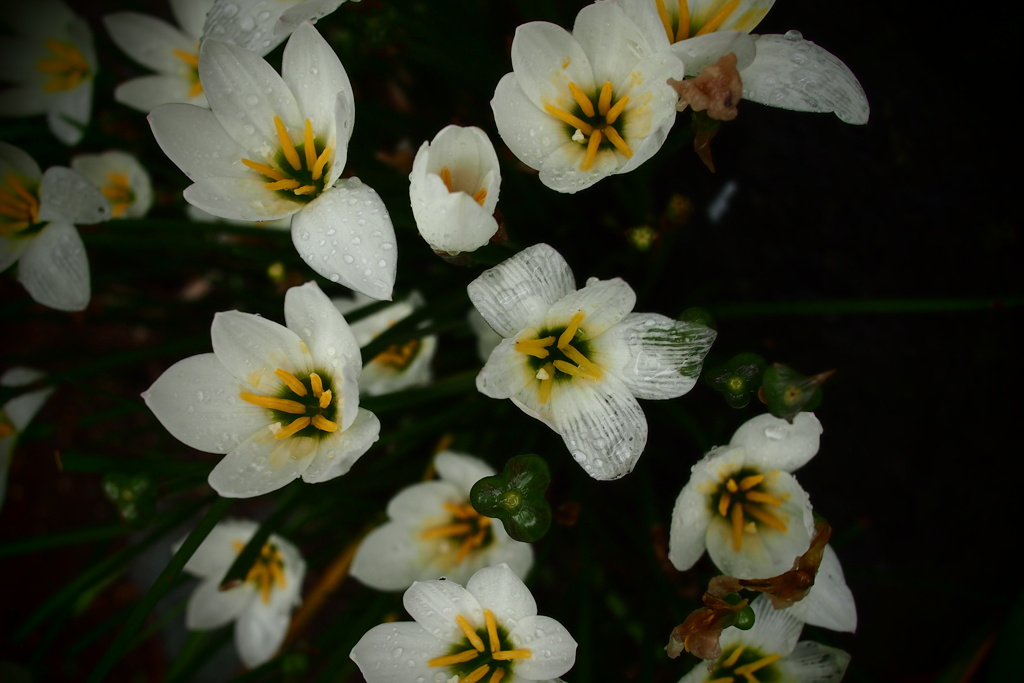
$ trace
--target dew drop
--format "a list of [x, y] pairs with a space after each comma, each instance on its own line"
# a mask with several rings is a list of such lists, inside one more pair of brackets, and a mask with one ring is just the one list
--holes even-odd
[[259, 102], [259, 98], [255, 95], [249, 95], [246, 99], [246, 103], [251, 106], [256, 106]]
[[267, 20], [270, 16], [270, 12], [264, 11], [259, 13], [257, 17], [258, 20], [262, 22]]
[[255, 133], [255, 127], [250, 124], [245, 124], [242, 128], [243, 132], [247, 135], [251, 135]]
[[787, 431], [785, 427], [776, 425], [773, 425], [765, 428], [764, 433], [765, 437], [770, 440], [779, 441], [783, 440], [787, 436]]
[[354, 258], [351, 254], [347, 254], [343, 256], [343, 259], [345, 263], [350, 264], [354, 262]]
[[791, 41], [799, 41], [803, 39], [802, 33], [797, 30], [789, 30], [784, 34], [784, 38]]
[[385, 251], [390, 250], [394, 248], [393, 244], [389, 242], [384, 242], [380, 244], [380, 248]]
[[357, 245], [361, 243], [361, 239], [359, 236], [355, 236], [351, 238], [351, 243]]
[[255, 25], [254, 21], [251, 17], [247, 16], [240, 19], [239, 26], [242, 31], [251, 32]]

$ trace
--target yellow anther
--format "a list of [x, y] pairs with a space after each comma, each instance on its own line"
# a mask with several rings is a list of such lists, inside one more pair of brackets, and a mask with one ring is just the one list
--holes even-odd
[[311, 178], [314, 180], [319, 180], [322, 176], [323, 171], [333, 152], [333, 147], [327, 146], [320, 154], [311, 170]]
[[[541, 404], [546, 404], [550, 398], [552, 393], [554, 381], [553, 379], [554, 373], [554, 367], [552, 363], [549, 363], [540, 369], [547, 374], [546, 378], [542, 379], [538, 394], [538, 398]], [[541, 373], [538, 370], [538, 375]]]
[[570, 345], [574, 339], [579, 327], [585, 316], [584, 311], [577, 311], [572, 317], [562, 334], [558, 337], [557, 347], [561, 350]]
[[723, 668], [731, 668], [735, 665], [745, 649], [745, 646], [738, 646], [722, 664]]
[[447, 166], [440, 168], [439, 174], [440, 178], [448, 190], [449, 193], [454, 192], [453, 187], [451, 173]]
[[618, 100], [611, 108], [606, 115], [606, 123], [609, 125], [614, 123], [624, 110], [629, 101], [629, 96], [625, 95]]
[[294, 170], [300, 170], [302, 166], [301, 160], [286, 128], [280, 117], [275, 115], [273, 120], [280, 143], [282, 152], [287, 160]]
[[722, 517], [726, 517], [728, 513], [729, 508], [731, 501], [731, 495], [727, 492], [723, 492], [720, 498], [718, 505], [718, 512]]
[[731, 0], [721, 9], [696, 32], [695, 37], [716, 31], [719, 27], [739, 5], [739, 0]]
[[191, 98], [197, 97], [203, 93], [203, 89], [200, 81], [197, 77], [196, 79], [192, 84], [187, 95]]
[[478, 516], [471, 504], [461, 505], [449, 502], [445, 502], [443, 505], [444, 509], [451, 513], [455, 518], [462, 519], [469, 519]]
[[585, 171], [589, 170], [595, 160], [602, 138], [602, 130], [594, 130], [590, 135], [584, 160], [579, 169]]
[[558, 370], [573, 377], [577, 377], [587, 379], [598, 379], [598, 378], [585, 371], [583, 368], [576, 366], [562, 360], [555, 360], [553, 363], [554, 367]]
[[782, 656], [776, 652], [754, 662], [752, 662], [736, 668], [735, 673], [746, 676], [779, 660]]
[[585, 122], [581, 119], [559, 108], [545, 104], [544, 108], [547, 113], [580, 130], [585, 135], [589, 135], [593, 132], [593, 128], [590, 124]]
[[612, 83], [609, 81], [605, 81], [599, 95], [598, 111], [603, 116], [607, 115], [611, 105], [612, 93]]
[[498, 668], [494, 672], [491, 677], [489, 683], [499, 683], [504, 676], [506, 670]]
[[705, 683], [734, 683], [734, 677], [730, 676], [727, 676], [705, 681]]
[[746, 498], [751, 501], [769, 504], [777, 507], [783, 505], [783, 500], [776, 496], [758, 491], [748, 491], [746, 494]]
[[300, 182], [293, 179], [286, 178], [281, 180], [264, 184], [266, 189], [275, 191], [280, 190], [289, 190], [294, 189], [300, 186]]
[[305, 120], [304, 139], [304, 152], [307, 169], [312, 169], [317, 161], [317, 156], [315, 146], [314, 136], [310, 120], [308, 118]]
[[473, 194], [473, 198], [476, 202], [482, 206], [487, 196], [487, 188], [482, 188]]
[[628, 158], [632, 156], [632, 151], [628, 144], [621, 136], [615, 128], [607, 125], [603, 130], [608, 140], [624, 155]]
[[305, 387], [293, 374], [286, 370], [280, 368], [274, 371], [274, 374], [279, 378], [296, 394], [301, 397], [307, 395], [307, 390]]
[[505, 661], [515, 659], [523, 659], [532, 657], [532, 651], [525, 649], [514, 649], [516, 650], [511, 650], [492, 652], [492, 659], [501, 661]]
[[595, 112], [594, 107], [591, 101], [575, 83], [569, 81], [568, 87], [574, 99], [580, 107], [584, 114], [589, 117], [595, 117]]
[[194, 69], [198, 68], [198, 54], [179, 49], [173, 49], [172, 54]]
[[285, 175], [279, 171], [268, 165], [259, 163], [242, 157], [241, 162], [249, 168], [265, 176], [274, 180], [284, 180], [288, 178]]
[[73, 89], [83, 82], [90, 72], [89, 65], [81, 51], [72, 43], [55, 40], [48, 40], [43, 43], [53, 54], [52, 58], [40, 60], [36, 65], [37, 70], [52, 77], [44, 86], [44, 92], [56, 92]]
[[514, 346], [516, 351], [541, 359], [546, 358], [551, 354], [548, 348], [555, 340], [554, 335], [539, 339], [523, 339], [517, 340]]
[[490, 670], [490, 664], [485, 664], [474, 670], [464, 678], [460, 679], [461, 683], [476, 683], [482, 679]]
[[38, 208], [39, 201], [35, 194], [28, 190], [17, 175], [13, 173], [8, 173], [5, 180], [11, 187], [22, 199], [25, 203]]
[[738, 486], [733, 478], [730, 477], [726, 483], [726, 487], [730, 492], [735, 493], [739, 490]]
[[573, 346], [568, 345], [561, 349], [561, 351], [587, 373], [596, 379], [600, 379], [603, 374], [602, 369], [591, 361]]
[[326, 409], [331, 403], [333, 397], [332, 390], [326, 390], [320, 395], [319, 400], [319, 407], [322, 409]]
[[689, 38], [690, 22], [690, 14], [687, 0], [678, 0], [679, 13], [678, 20], [677, 29], [674, 41], [670, 35], [669, 37], [670, 42], [680, 42], [681, 41]]
[[402, 369], [407, 367], [415, 357], [421, 345], [420, 340], [414, 339], [408, 341], [401, 345], [396, 344], [389, 347], [384, 351], [374, 357], [373, 362], [393, 367], [397, 369]]
[[741, 479], [738, 485], [740, 490], [746, 491], [761, 483], [765, 478], [763, 474], [756, 474], [747, 476]]
[[475, 649], [469, 649], [459, 653], [439, 657], [428, 660], [427, 664], [432, 667], [447, 666], [468, 662], [477, 657], [480, 653]]
[[732, 539], [735, 552], [740, 552], [742, 548], [742, 540], [744, 516], [744, 507], [742, 503], [736, 502], [732, 508], [731, 519]]
[[479, 636], [472, 628], [466, 619], [461, 615], [457, 615], [456, 620], [460, 627], [475, 649], [482, 652], [486, 649], [482, 639]]
[[275, 434], [275, 439], [282, 440], [295, 434], [310, 425], [311, 421], [310, 417], [306, 416], [303, 416], [296, 419], [286, 427], [279, 429]]
[[673, 42], [673, 32], [671, 26], [671, 21], [663, 0], [655, 0], [657, 11], [667, 36], [669, 43]]
[[301, 415], [306, 412], [305, 406], [298, 402], [291, 400], [245, 393], [239, 393], [239, 397], [243, 400], [258, 406], [291, 414]]
[[747, 514], [766, 525], [778, 531], [783, 532], [787, 530], [786, 524], [773, 513], [771, 511], [752, 505], [747, 505], [746, 510]]
[[339, 425], [336, 423], [327, 419], [320, 414], [316, 414], [312, 418], [311, 422], [314, 427], [322, 431], [329, 432], [334, 432], [339, 429]]
[[313, 185], [305, 185], [295, 189], [293, 194], [300, 195], [305, 195], [314, 193], [318, 189]]
[[313, 397], [320, 398], [324, 392], [323, 387], [322, 380], [317, 373], [311, 373], [309, 376]]
[[492, 655], [493, 658], [500, 649], [500, 643], [497, 631], [497, 627], [495, 618], [493, 614], [489, 609], [485, 609], [484, 612], [485, 621], [489, 639], [489, 644]]
[[121, 217], [126, 213], [134, 197], [127, 174], [122, 172], [110, 172], [107, 176], [108, 184], [100, 188], [101, 193], [110, 201], [112, 214], [113, 217]]
[[421, 533], [421, 538], [425, 540], [457, 536], [467, 534], [473, 530], [473, 526], [468, 523], [454, 523], [431, 528], [426, 530]]

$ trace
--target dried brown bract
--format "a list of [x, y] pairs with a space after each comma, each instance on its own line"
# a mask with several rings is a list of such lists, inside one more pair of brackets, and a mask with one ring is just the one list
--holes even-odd
[[733, 624], [738, 613], [750, 602], [744, 599], [734, 605], [708, 591], [702, 597], [705, 606], [690, 613], [683, 623], [673, 629], [666, 650], [670, 658], [677, 658], [684, 650], [702, 659], [712, 661], [717, 659], [722, 652], [719, 640], [723, 629]]
[[704, 68], [696, 78], [682, 80], [668, 79], [668, 84], [676, 90], [680, 98], [677, 104], [677, 111], [683, 111], [688, 105], [695, 111], [706, 111], [711, 118], [722, 121], [734, 120], [738, 114], [737, 106], [742, 96], [742, 80], [736, 67], [738, 59], [733, 52], [722, 57], [714, 64]]

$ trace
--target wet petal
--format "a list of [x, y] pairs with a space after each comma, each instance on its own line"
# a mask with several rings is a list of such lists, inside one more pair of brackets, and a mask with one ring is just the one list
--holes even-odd
[[80, 311], [86, 308], [91, 297], [88, 259], [80, 236], [74, 226], [63, 222], [51, 222], [34, 238], [21, 254], [18, 269], [18, 278], [35, 301], [54, 309], [68, 311]]
[[347, 473], [358, 459], [369, 450], [379, 437], [380, 423], [375, 414], [360, 407], [351, 425], [321, 440], [316, 457], [302, 475], [304, 480], [309, 483], [317, 483], [329, 480]]
[[745, 422], [734, 434], [730, 442], [731, 446], [742, 446], [747, 452], [747, 463], [760, 470], [779, 470], [791, 472], [806, 464], [818, 452], [820, 437], [823, 430], [819, 421], [813, 413], [801, 412], [794, 418], [792, 424], [785, 420], [768, 414], [759, 415]]

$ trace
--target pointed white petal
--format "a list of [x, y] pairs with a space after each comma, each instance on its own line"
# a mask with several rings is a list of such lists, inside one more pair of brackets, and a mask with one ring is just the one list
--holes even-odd
[[704, 68], [713, 64], [726, 54], [733, 53], [737, 58], [736, 68], [741, 71], [748, 67], [754, 60], [756, 52], [754, 38], [745, 32], [736, 30], [730, 31], [717, 31], [674, 43], [670, 50], [684, 63], [686, 77], [697, 77]]
[[446, 193], [414, 213], [418, 230], [432, 250], [452, 253], [471, 252], [487, 244], [498, 229], [498, 224], [494, 217], [471, 196], [463, 192]]
[[[774, 4], [775, 0], [741, 0], [715, 31], [741, 30], [748, 33], [758, 25]], [[721, 10], [723, 3], [716, 0], [691, 0], [690, 4], [691, 24], [691, 35], [698, 31]]]
[[256, 315], [232, 311], [218, 313], [215, 317], [211, 329], [212, 346], [217, 358], [231, 375], [271, 396], [283, 387], [282, 381], [273, 374], [275, 370], [282, 368], [293, 374], [307, 374], [315, 369], [314, 360], [306, 343], [288, 328]]
[[[613, 0], [614, 4], [621, 8], [626, 17], [635, 24], [654, 49], [660, 51], [668, 48], [670, 42], [663, 24], [658, 14], [656, 3], [649, 0]], [[670, 8], [674, 3], [667, 3]]]
[[360, 408], [350, 426], [330, 437], [322, 439], [315, 459], [303, 473], [303, 480], [309, 483], [317, 483], [329, 480], [347, 473], [358, 459], [369, 450], [379, 437], [380, 423], [375, 414], [364, 409]]
[[648, 39], [618, 5], [610, 3], [593, 3], [580, 10], [575, 20], [572, 36], [584, 50], [592, 68], [594, 84], [597, 89], [607, 80], [615, 84], [636, 67], [637, 62], [653, 53], [653, 49]]
[[298, 252], [313, 270], [332, 281], [381, 300], [390, 300], [396, 275], [397, 257], [394, 228], [384, 203], [373, 189], [353, 177], [339, 182], [308, 204], [293, 218], [292, 229], [293, 242]]
[[[439, 668], [427, 666], [427, 661], [448, 654], [451, 642], [439, 639], [431, 635], [418, 624], [410, 622], [394, 622], [376, 625], [362, 637], [352, 650], [350, 656], [365, 676], [377, 683], [407, 683], [418, 676], [432, 682]], [[394, 652], [400, 649], [402, 656], [395, 657]]]
[[546, 112], [529, 99], [519, 85], [515, 73], [507, 73], [498, 83], [491, 104], [496, 126], [503, 141], [518, 159], [531, 168], [540, 169], [549, 155], [556, 149], [570, 140], [570, 133], [564, 123]]
[[111, 175], [124, 175], [133, 198], [124, 212], [117, 217], [122, 218], [141, 217], [147, 212], [152, 203], [152, 188], [148, 174], [135, 157], [128, 153], [116, 150], [112, 150], [99, 154], [85, 154], [74, 157], [71, 162], [71, 168], [95, 186], [101, 188], [111, 185]]
[[40, 202], [39, 217], [40, 222], [53, 221], [63, 221], [78, 224], [90, 224], [108, 220], [111, 215], [110, 203], [95, 186], [77, 172], [65, 167], [50, 167], [44, 174], [41, 181], [39, 191]]
[[397, 493], [388, 504], [387, 511], [389, 517], [408, 526], [422, 527], [431, 517], [451, 517], [442, 507], [448, 502], [462, 504], [468, 499], [468, 491], [461, 490], [459, 486], [452, 482], [441, 480], [431, 480], [406, 487]]
[[849, 654], [844, 651], [814, 642], [805, 641], [798, 644], [792, 653], [786, 658], [778, 662], [779, 669], [801, 683], [838, 683], [842, 680], [851, 659]]
[[419, 546], [419, 530], [398, 522], [391, 521], [372, 531], [359, 545], [350, 570], [350, 574], [366, 585], [379, 590], [392, 591], [403, 590], [409, 587], [415, 580], [427, 578], [423, 574]]
[[236, 619], [245, 609], [253, 599], [259, 599], [250, 585], [243, 585], [230, 590], [223, 591], [219, 590], [220, 578], [214, 578], [203, 582], [191, 593], [187, 603], [185, 623], [188, 630], [207, 630], [219, 628]]
[[114, 97], [116, 101], [142, 112], [147, 113], [164, 104], [173, 103], [185, 103], [207, 108], [208, 103], [204, 94], [194, 97], [190, 96], [191, 84], [187, 79], [178, 76], [160, 75], [150, 75], [131, 79], [117, 86], [114, 92]]
[[514, 573], [508, 565], [502, 564], [481, 569], [472, 576], [466, 586], [466, 590], [476, 597], [480, 604], [491, 611], [498, 622], [508, 629], [512, 629], [519, 620], [537, 615], [537, 604], [531, 593], [520, 578]]
[[753, 63], [742, 73], [744, 98], [770, 106], [799, 111], [820, 112], [834, 112], [839, 119], [850, 124], [866, 124], [869, 117], [869, 107], [866, 96], [857, 78], [843, 62], [827, 51], [810, 41], [804, 40], [797, 34], [757, 36], [756, 45], [757, 52]]
[[793, 616], [809, 624], [842, 632], [855, 632], [857, 624], [857, 616], [855, 602], [851, 591], [846, 583], [838, 558], [831, 546], [827, 545], [815, 580], [815, 584], [808, 595], [789, 609]]
[[249, 602], [247, 608], [238, 617], [235, 628], [234, 640], [241, 661], [247, 667], [254, 668], [268, 661], [274, 656], [284, 640], [291, 620], [290, 610], [271, 609], [258, 597]]
[[19, 148], [6, 142], [0, 141], [0, 169], [5, 177], [8, 172], [15, 172], [31, 180], [37, 180], [41, 177], [42, 173], [37, 163], [33, 160], [31, 156]]
[[495, 474], [495, 470], [481, 459], [452, 451], [444, 451], [435, 455], [434, 462], [435, 468], [442, 479], [454, 483], [467, 497], [473, 485], [481, 479]]
[[617, 324], [633, 309], [636, 299], [635, 292], [626, 282], [619, 278], [603, 281], [592, 277], [584, 287], [562, 298], [549, 308], [543, 322], [547, 328], [565, 326], [577, 312], [584, 312], [584, 317], [580, 325], [580, 331], [583, 339], [590, 340], [598, 338], [610, 328]]
[[305, 22], [316, 23], [319, 19], [336, 10], [346, 0], [303, 0], [287, 8], [282, 14], [274, 29], [275, 35], [287, 35]]
[[532, 652], [529, 658], [514, 660], [515, 680], [539, 680], [552, 679], [569, 671], [575, 663], [577, 643], [561, 623], [549, 617], [543, 616], [530, 616], [521, 620], [510, 630], [509, 640], [516, 649], [527, 649]]
[[606, 177], [615, 173], [627, 160], [625, 156], [616, 150], [604, 146], [599, 150], [588, 170], [580, 170], [585, 157], [586, 145], [570, 140], [555, 148], [545, 159], [540, 169], [539, 179], [547, 187], [556, 191], [571, 194], [590, 187]]
[[[3, 405], [2, 409], [17, 431], [23, 431], [54, 390], [52, 386], [16, 396]], [[28, 385], [44, 377], [44, 373], [35, 369], [17, 366], [10, 368], [0, 376], [0, 386], [13, 387]]]
[[85, 310], [91, 297], [88, 259], [80, 236], [74, 226], [63, 222], [51, 222], [34, 238], [21, 255], [18, 270], [18, 278], [35, 301], [57, 310], [72, 311]]
[[361, 366], [360, 349], [349, 325], [337, 308], [314, 281], [300, 286], [290, 288], [285, 295], [284, 312], [287, 327], [304, 339], [312, 354], [313, 361], [317, 368], [335, 371], [342, 365]]
[[538, 244], [527, 248], [491, 269], [486, 270], [468, 286], [469, 297], [491, 327], [503, 337], [510, 337], [525, 328], [542, 324], [545, 313], [552, 305], [569, 294], [576, 291], [573, 274], [563, 257], [554, 249], [546, 244]]
[[692, 478], [681, 491], [675, 502], [670, 528], [668, 557], [674, 566], [682, 572], [691, 568], [705, 552], [707, 531], [712, 518], [709, 498], [703, 490], [710, 482], [706, 476], [698, 476]]
[[513, 71], [520, 87], [531, 102], [543, 111], [545, 103], [564, 108], [571, 108], [573, 101], [567, 82], [573, 82], [585, 92], [593, 92], [596, 86], [591, 65], [585, 52], [572, 35], [559, 26], [546, 22], [531, 22], [519, 26], [515, 33], [511, 50]]
[[171, 75], [176, 75], [187, 71], [188, 65], [173, 52], [177, 50], [194, 54], [197, 41], [166, 22], [155, 17], [134, 12], [116, 12], [103, 17], [103, 22], [110, 37], [117, 47], [138, 63], [154, 71]]
[[729, 445], [743, 447], [747, 452], [747, 464], [761, 470], [780, 470], [791, 472], [806, 464], [818, 451], [822, 426], [814, 414], [803, 412], [794, 417], [792, 424], [783, 419], [774, 417], [770, 414], [763, 414], [746, 421], [734, 434]]
[[795, 617], [789, 609], [775, 610], [767, 596], [762, 594], [756, 597], [750, 605], [755, 615], [755, 622], [753, 627], [740, 636], [739, 640], [748, 645], [757, 649], [766, 655], [779, 654], [786, 657], [796, 646], [803, 628], [803, 622]]
[[277, 440], [269, 428], [255, 434], [226, 455], [209, 474], [208, 483], [220, 496], [234, 498], [247, 498], [265, 494], [283, 487], [302, 475], [314, 459], [317, 451], [317, 441], [309, 437], [293, 437]]
[[248, 221], [270, 221], [288, 217], [300, 211], [303, 205], [283, 197], [278, 193], [265, 189], [266, 181], [252, 173], [245, 177], [223, 177], [202, 179], [185, 190], [183, 197], [191, 204], [213, 215], [228, 219]]
[[[193, 575], [219, 583], [223, 578], [239, 553], [235, 548], [235, 543], [247, 544], [258, 528], [258, 524], [250, 520], [228, 518], [216, 525], [210, 532], [186, 563], [184, 569]], [[172, 547], [175, 553], [185, 539], [183, 538]]]
[[170, 0], [170, 9], [175, 20], [185, 34], [197, 42], [202, 34], [203, 24], [207, 14], [213, 6], [213, 0]]
[[527, 390], [536, 390], [536, 373], [527, 361], [528, 356], [515, 350], [516, 339], [511, 338], [502, 340], [500, 344], [492, 350], [491, 354], [485, 365], [477, 375], [476, 384], [477, 390], [489, 397], [501, 399], [516, 396]]
[[206, 17], [202, 32], [204, 39], [211, 38], [238, 46], [259, 55], [264, 55], [271, 51], [287, 37], [287, 33], [276, 34], [274, 29], [286, 6], [284, 2], [276, 0], [250, 0], [241, 5], [227, 0], [216, 0]]
[[148, 119], [156, 141], [174, 164], [194, 182], [205, 179], [231, 177], [243, 179], [258, 177], [240, 162], [247, 152], [228, 136], [211, 111], [195, 105], [172, 103], [155, 108], [150, 112]]
[[475, 596], [454, 581], [440, 580], [415, 582], [404, 594], [403, 603], [407, 611], [419, 625], [430, 634], [448, 644], [460, 641], [464, 636], [462, 631], [456, 620], [456, 616], [461, 615], [475, 628], [484, 627], [484, 618], [482, 606]]
[[[303, 24], [296, 29], [285, 47], [282, 65], [282, 77], [293, 93], [303, 117], [310, 120], [315, 134], [327, 137], [326, 144], [337, 148], [339, 144], [335, 129], [336, 100], [341, 96], [347, 103], [354, 100], [352, 88], [346, 72], [337, 55], [311, 24]], [[347, 137], [340, 144], [347, 147]]]
[[53, 98], [46, 114], [47, 123], [52, 133], [63, 143], [69, 145], [75, 145], [80, 141], [90, 120], [92, 105], [92, 94], [93, 82], [91, 78], [83, 81], [80, 85]]

